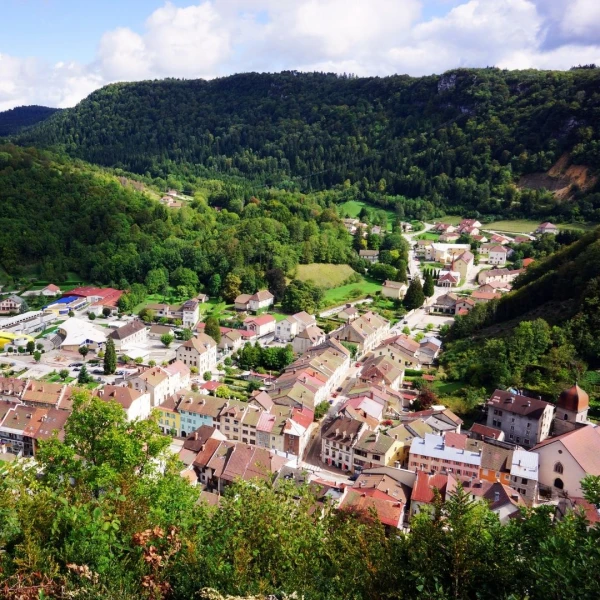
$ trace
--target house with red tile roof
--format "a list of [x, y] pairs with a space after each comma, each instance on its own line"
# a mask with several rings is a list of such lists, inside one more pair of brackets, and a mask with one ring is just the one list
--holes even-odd
[[275, 318], [271, 315], [265, 315], [267, 314], [254, 317], [247, 317], [244, 321], [245, 328], [255, 333], [258, 338], [275, 332], [276, 324]]
[[45, 287], [41, 290], [40, 289], [40, 294], [44, 296], [48, 296], [52, 297], [54, 296], [61, 295], [62, 293], [61, 289], [57, 286], [56, 285], [51, 283]]
[[452, 493], [457, 487], [458, 483], [454, 476], [448, 473], [440, 473], [430, 474], [424, 471], [417, 471], [416, 479], [411, 496], [411, 506], [410, 513], [411, 517], [425, 511], [431, 511], [436, 495], [439, 494], [442, 501], [445, 501], [448, 495]]
[[105, 385], [102, 389], [94, 391], [94, 395], [107, 402], [111, 401], [116, 402], [121, 405], [126, 414], [129, 421], [137, 419], [145, 419], [150, 415], [151, 409], [151, 401], [149, 392], [142, 392], [126, 386]]

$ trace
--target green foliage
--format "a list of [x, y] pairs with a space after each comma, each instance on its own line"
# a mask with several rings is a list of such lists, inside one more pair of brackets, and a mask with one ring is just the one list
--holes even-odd
[[210, 371], [206, 371], [203, 373], [203, 377], [204, 381], [210, 381], [212, 378], [212, 374]]
[[302, 281], [295, 279], [290, 282], [285, 291], [281, 305], [283, 310], [291, 314], [304, 311], [310, 314], [314, 314], [318, 308], [323, 298], [323, 291], [310, 281]]
[[168, 348], [174, 340], [174, 336], [170, 333], [166, 333], [161, 335], [160, 340], [165, 347]]
[[103, 361], [104, 374], [108, 375], [116, 372], [117, 361], [115, 345], [113, 339], [109, 337], [106, 343], [106, 349], [104, 354]]
[[284, 347], [262, 347], [257, 341], [254, 345], [248, 342], [238, 351], [237, 361], [241, 369], [254, 370], [260, 368], [271, 371], [280, 371], [293, 362], [294, 358], [294, 354], [292, 346], [288, 344]]
[[434, 296], [434, 280], [430, 269], [425, 272], [424, 279], [423, 292], [426, 298]]
[[325, 400], [316, 405], [314, 411], [314, 420], [317, 421], [321, 420], [327, 413], [329, 408], [329, 402]]
[[204, 333], [209, 336], [218, 344], [221, 339], [221, 334], [219, 320], [212, 316], [207, 318], [205, 324]]
[[31, 355], [34, 353], [35, 349], [35, 343], [33, 340], [29, 340], [31, 341], [28, 341], [26, 347], [26, 351]]
[[403, 302], [404, 307], [408, 310], [412, 310], [421, 307], [425, 301], [425, 296], [421, 282], [419, 277], [414, 277], [411, 282], [404, 297]]
[[91, 322], [92, 321], [96, 319], [96, 314], [93, 312], [89, 312], [88, 314], [88, 318]]
[[86, 345], [82, 345], [84, 346], [80, 346], [78, 349], [79, 354], [85, 359], [90, 350], [88, 346]]
[[69, 377], [70, 373], [69, 369], [61, 369], [59, 372], [59, 376], [62, 381], [64, 381]]
[[81, 385], [84, 385], [93, 381], [92, 377], [89, 373], [87, 369], [87, 366], [84, 364], [81, 368], [78, 374], [77, 382]]

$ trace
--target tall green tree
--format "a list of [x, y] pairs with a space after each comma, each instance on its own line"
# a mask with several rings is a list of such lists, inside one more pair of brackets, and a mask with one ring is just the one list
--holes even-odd
[[117, 360], [116, 351], [114, 341], [110, 336], [107, 340], [103, 361], [104, 373], [107, 375], [116, 373]]
[[432, 297], [435, 291], [434, 288], [434, 282], [432, 274], [430, 270], [426, 270], [424, 278], [423, 292], [426, 297]]
[[403, 300], [403, 304], [407, 310], [412, 310], [421, 307], [425, 301], [425, 296], [421, 282], [419, 277], [414, 277], [411, 282], [408, 288], [405, 296]]
[[218, 344], [221, 339], [220, 325], [218, 320], [214, 317], [208, 317], [205, 322], [204, 333], [209, 336]]

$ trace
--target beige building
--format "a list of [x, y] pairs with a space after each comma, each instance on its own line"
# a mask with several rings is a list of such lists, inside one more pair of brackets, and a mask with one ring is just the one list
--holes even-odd
[[199, 333], [184, 343], [176, 350], [177, 359], [182, 361], [188, 367], [194, 367], [201, 373], [211, 370], [217, 363], [217, 345], [211, 337], [203, 333]]
[[134, 319], [133, 321], [111, 332], [108, 337], [114, 341], [115, 347], [118, 351], [130, 346], [145, 343], [148, 337], [148, 332], [144, 323], [138, 319]]
[[388, 280], [386, 280], [382, 286], [381, 295], [385, 297], [391, 298], [397, 300], [403, 299], [407, 291], [408, 287], [405, 283]]
[[467, 281], [471, 270], [474, 264], [474, 255], [469, 251], [465, 251], [453, 258], [452, 264], [451, 271], [460, 273], [461, 280]]
[[167, 373], [160, 367], [153, 367], [132, 378], [130, 381], [134, 389], [143, 394], [149, 393], [152, 407], [160, 406], [169, 395], [169, 379]]
[[386, 435], [379, 431], [372, 431], [364, 430], [356, 443], [353, 447], [353, 456], [352, 471], [366, 469], [379, 466], [398, 466], [402, 463], [403, 457], [404, 446], [403, 442]]
[[390, 326], [389, 322], [373, 312], [368, 312], [357, 319], [348, 323], [338, 330], [331, 333], [329, 336], [335, 339], [356, 344], [361, 355], [375, 348], [386, 336], [389, 332]]
[[539, 476], [540, 490], [557, 494], [567, 494], [571, 497], [583, 498], [583, 491], [581, 487], [581, 480], [587, 475], [600, 475], [600, 427], [588, 425], [556, 437], [548, 439], [534, 447], [532, 451], [539, 455]]
[[302, 354], [312, 347], [322, 343], [325, 341], [326, 337], [325, 333], [316, 325], [312, 325], [306, 328], [293, 339], [292, 346], [296, 354]]

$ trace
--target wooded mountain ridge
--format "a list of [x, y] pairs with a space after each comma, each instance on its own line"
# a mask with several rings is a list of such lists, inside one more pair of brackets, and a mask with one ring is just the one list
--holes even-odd
[[578, 69], [567, 71], [511, 71], [488, 69], [457, 69], [440, 76], [347, 77], [320, 73], [243, 74], [211, 80], [169, 80], [111, 84], [93, 93], [75, 107], [61, 112], [18, 135], [17, 143], [60, 147], [71, 155], [95, 163], [166, 180], [173, 176], [192, 183], [197, 176], [243, 176], [260, 185], [302, 190], [355, 187], [359, 199], [393, 208], [407, 199], [420, 199], [428, 203], [425, 217], [448, 211], [517, 216], [553, 216], [558, 219], [600, 221], [600, 195], [597, 182], [584, 191], [573, 185], [561, 198], [543, 189], [523, 189], [517, 184], [522, 175], [547, 172], [560, 158], [595, 171], [600, 167], [600, 70]]

